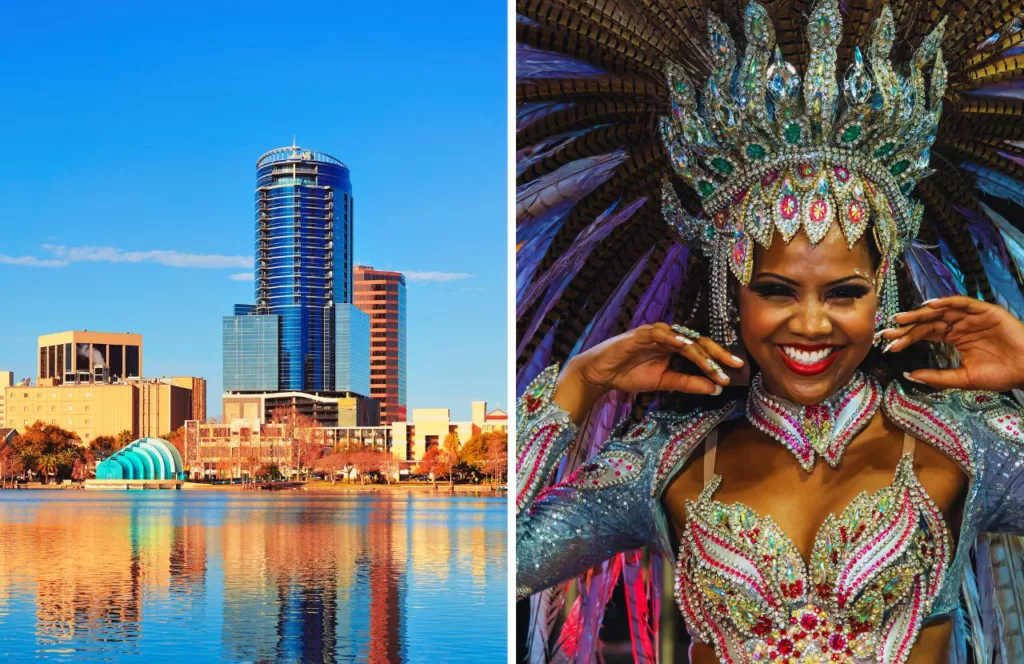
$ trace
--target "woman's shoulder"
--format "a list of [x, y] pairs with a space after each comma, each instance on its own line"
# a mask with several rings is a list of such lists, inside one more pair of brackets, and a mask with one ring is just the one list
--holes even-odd
[[730, 401], [716, 406], [699, 406], [684, 411], [672, 410], [654, 410], [645, 415], [640, 421], [628, 420], [619, 423], [614, 429], [602, 451], [602, 455], [628, 451], [643, 458], [647, 470], [652, 476], [651, 496], [658, 496], [666, 483], [712, 430], [723, 422], [743, 415], [743, 405], [742, 401]]
[[994, 440], [1024, 446], [1024, 413], [1016, 400], [1006, 394], [988, 391], [955, 389], [934, 390], [893, 380], [886, 388], [883, 406], [888, 417], [907, 432], [934, 445], [958, 462], [973, 476], [976, 464], [984, 457], [985, 451]]

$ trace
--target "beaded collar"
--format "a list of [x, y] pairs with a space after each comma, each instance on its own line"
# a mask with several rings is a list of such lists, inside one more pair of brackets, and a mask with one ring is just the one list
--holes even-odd
[[881, 403], [881, 389], [877, 382], [858, 371], [843, 388], [820, 404], [803, 406], [769, 394], [764, 390], [760, 373], [753, 379], [747, 402], [747, 419], [759, 430], [780, 442], [795, 455], [803, 471], [812, 472], [815, 462], [815, 453], [823, 457], [832, 468], [838, 465], [847, 446], [868, 423]]

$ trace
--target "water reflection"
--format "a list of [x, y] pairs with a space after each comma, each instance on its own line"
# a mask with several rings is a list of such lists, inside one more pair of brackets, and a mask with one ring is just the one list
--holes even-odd
[[244, 661], [334, 662], [501, 661], [506, 653], [506, 516], [504, 500], [403, 495], [276, 494], [161, 492], [116, 493], [10, 492], [0, 492], [0, 657], [40, 656], [71, 661], [111, 661], [140, 656], [163, 659], [182, 657]]

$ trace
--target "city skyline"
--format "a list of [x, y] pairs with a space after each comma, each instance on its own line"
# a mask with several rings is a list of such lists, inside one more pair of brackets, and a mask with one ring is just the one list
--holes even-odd
[[[469, 401], [480, 399], [507, 410], [506, 379], [505, 80], [491, 74], [505, 69], [505, 49], [486, 46], [504, 31], [497, 6], [454, 18], [411, 3], [408, 7], [325, 7], [301, 17], [271, 9], [239, 15], [227, 7], [70, 9], [44, 21], [41, 7], [17, 6], [1, 29], [0, 62], [12, 63], [40, 39], [39, 26], [46, 25], [47, 47], [30, 69], [10, 67], [5, 125], [13, 127], [7, 148], [20, 157], [0, 163], [0, 192], [6, 203], [0, 218], [0, 278], [6, 315], [0, 330], [0, 368], [14, 370], [16, 379], [35, 376], [35, 338], [55, 330], [82, 329], [140, 333], [147, 339], [147, 376], [194, 375], [209, 379], [210, 415], [219, 415], [221, 386], [220, 327], [227, 306], [252, 299], [252, 168], [260, 154], [294, 140], [336, 156], [350, 167], [359, 203], [354, 262], [404, 273], [408, 278], [409, 407], [449, 407], [457, 418], [467, 418]], [[278, 97], [268, 109], [264, 81], [285, 76], [303, 91], [301, 109], [291, 113]], [[285, 59], [265, 49], [262, 37], [286, 19], [295, 34]], [[470, 91], [446, 84], [455, 67], [478, 83]], [[385, 24], [396, 38], [381, 44], [365, 26]], [[345, 62], [341, 75], [294, 62]], [[457, 39], [479, 55], [468, 60], [443, 42]], [[475, 109], [471, 114], [450, 112], [459, 104]], [[338, 27], [326, 34], [321, 25], [333, 23]]]

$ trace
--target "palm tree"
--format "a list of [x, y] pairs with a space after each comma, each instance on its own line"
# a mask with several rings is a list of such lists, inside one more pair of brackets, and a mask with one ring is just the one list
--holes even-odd
[[56, 473], [60, 465], [60, 461], [57, 454], [45, 454], [40, 457], [38, 463], [38, 468], [44, 475], [45, 483], [49, 484], [49, 475]]

